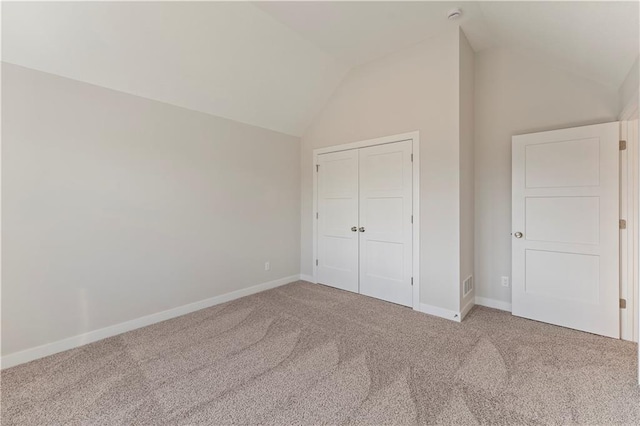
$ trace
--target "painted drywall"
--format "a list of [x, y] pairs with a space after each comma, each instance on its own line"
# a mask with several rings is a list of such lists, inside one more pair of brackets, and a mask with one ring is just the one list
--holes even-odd
[[192, 109], [289, 134], [300, 135], [327, 100], [349, 69], [326, 52], [250, 2], [177, 1], [53, 2], [2, 2], [2, 57], [4, 61]]
[[619, 105], [620, 113], [623, 113], [626, 108], [638, 108], [638, 104], [640, 87], [640, 55], [636, 60], [619, 89], [620, 107]]
[[459, 112], [460, 156], [460, 282], [461, 286], [459, 310], [463, 310], [468, 304], [473, 302], [475, 295], [473, 291], [463, 297], [462, 282], [474, 274], [474, 90], [475, 74], [474, 69], [475, 53], [471, 47], [463, 31], [461, 29], [459, 40]]
[[[5, 355], [194, 302], [299, 273], [300, 185], [299, 138], [223, 119], [96, 86], [4, 63], [2, 67], [2, 203], [3, 207], [2, 264], [2, 354]], [[271, 271], [264, 271], [264, 261], [270, 261]]]
[[2, 5], [2, 56], [5, 61], [275, 130], [298, 135], [304, 131], [342, 79], [350, 66], [360, 65], [439, 34], [454, 24], [444, 18], [452, 7], [461, 7], [464, 13], [455, 23], [463, 27], [473, 47], [478, 51], [491, 47], [530, 48], [576, 72], [618, 88], [638, 53], [638, 2], [628, 1], [573, 2], [465, 1], [453, 5], [445, 1], [312, 2], [182, 1], [4, 1]]
[[637, 1], [461, 1], [453, 4], [449, 1], [370, 1], [260, 2], [256, 3], [277, 19], [332, 55], [352, 65], [360, 65], [439, 34], [453, 23], [444, 18], [453, 7], [460, 7], [463, 13], [455, 22], [463, 28], [474, 50], [479, 51], [489, 48], [528, 48], [574, 72], [613, 87], [619, 86], [639, 52], [639, 5]]
[[618, 93], [614, 90], [556, 67], [554, 63], [531, 59], [526, 55], [509, 49], [490, 49], [476, 54], [475, 67], [475, 258], [476, 296], [497, 301], [496, 305], [511, 302], [511, 287], [503, 287], [500, 282], [500, 276], [511, 276], [511, 139], [512, 135], [612, 121], [616, 120], [619, 107]]
[[351, 70], [317, 118], [302, 137], [301, 165], [302, 169], [302, 199], [301, 274], [312, 275], [312, 175], [313, 171], [312, 158], [313, 149], [420, 130], [420, 227], [421, 269], [420, 284], [421, 302], [451, 311], [458, 311], [459, 299], [459, 231], [460, 219], [458, 117], [458, 28], [453, 26], [440, 36]]

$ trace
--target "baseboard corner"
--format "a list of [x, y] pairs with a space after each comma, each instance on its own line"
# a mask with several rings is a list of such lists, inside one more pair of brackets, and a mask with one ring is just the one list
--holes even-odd
[[299, 279], [305, 281], [313, 283], [316, 283], [314, 277], [311, 275], [304, 274], [300, 274], [299, 277]]
[[512, 310], [512, 305], [511, 303], [495, 299], [476, 296], [475, 299], [475, 304], [487, 307], [501, 310], [509, 312], [513, 311]]
[[438, 317], [456, 322], [461, 322], [460, 313], [446, 309], [424, 303], [420, 303], [419, 307], [419, 311], [423, 313]]
[[460, 315], [460, 320], [462, 321], [475, 305], [475, 298], [472, 297], [469, 301], [462, 309]]

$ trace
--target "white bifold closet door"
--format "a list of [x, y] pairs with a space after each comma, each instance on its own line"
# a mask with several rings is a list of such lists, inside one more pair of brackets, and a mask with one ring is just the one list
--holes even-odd
[[319, 155], [318, 188], [318, 282], [324, 284], [412, 307], [412, 159], [412, 141], [404, 141], [339, 152]]

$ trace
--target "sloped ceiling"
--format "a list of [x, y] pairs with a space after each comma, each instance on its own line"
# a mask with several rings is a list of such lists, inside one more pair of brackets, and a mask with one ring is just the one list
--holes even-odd
[[2, 59], [7, 62], [208, 113], [293, 135], [300, 135], [326, 101], [346, 72], [347, 67], [250, 3], [178, 2], [2, 2]]
[[257, 6], [346, 64], [358, 65], [436, 35], [452, 23], [445, 18], [449, 10], [458, 7], [464, 12], [458, 21], [476, 52], [493, 47], [512, 48], [555, 61], [561, 67], [615, 89], [619, 87], [638, 56], [640, 35], [638, 2], [536, 1], [506, 1], [490, 2], [257, 2]]
[[614, 89], [619, 88], [638, 56], [640, 48], [639, 2], [618, 2], [614, 1], [596, 2], [579, 1], [581, 2], [489, 2], [480, 4], [486, 24], [492, 31], [496, 44], [506, 47], [524, 50], [550, 58], [562, 67]]
[[[475, 50], [488, 44], [489, 40], [478, 3], [472, 2], [396, 2], [392, 1], [380, 2], [324, 2], [320, 1], [300, 2], [263, 1], [254, 3], [279, 21], [293, 29], [334, 57], [351, 66], [356, 66], [388, 54], [439, 34], [448, 27], [459, 23], [466, 29], [480, 23], [480, 27], [473, 33], [473, 37], [467, 34]], [[464, 12], [461, 18], [454, 22], [446, 20], [447, 11], [459, 6]]]
[[[550, 59], [560, 67], [614, 89], [619, 87], [638, 55], [639, 43], [638, 2], [513, 2], [131, 2], [2, 2], [2, 60], [8, 62], [294, 135], [301, 135], [327, 100], [349, 69], [439, 34], [448, 26], [460, 24], [476, 51], [497, 47], [506, 47]], [[456, 6], [463, 10], [462, 18], [454, 22], [446, 20], [446, 12]]]

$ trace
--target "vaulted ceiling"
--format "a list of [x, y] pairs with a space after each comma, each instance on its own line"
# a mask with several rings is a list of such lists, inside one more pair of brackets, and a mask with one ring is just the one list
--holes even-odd
[[293, 135], [300, 135], [327, 100], [346, 72], [347, 67], [296, 33], [250, 3], [201, 2], [2, 2], [2, 53], [4, 61], [231, 119]]
[[[450, 25], [461, 25], [476, 52], [495, 47], [515, 49], [552, 60], [559, 66], [616, 90], [639, 55], [638, 2], [608, 2], [258, 2], [254, 3], [176, 2], [2, 2], [2, 60], [20, 65], [294, 135], [301, 135], [349, 69], [439, 34]], [[464, 15], [454, 23], [446, 19], [447, 10], [460, 6]]]
[[476, 2], [260, 2], [255, 4], [330, 54], [349, 65], [358, 65], [433, 36], [444, 30], [451, 23], [445, 19], [449, 10], [458, 7], [464, 12], [458, 21], [476, 52], [493, 47], [513, 48], [555, 60], [559, 66], [611, 87], [618, 88], [638, 55], [639, 49], [638, 2], [576, 2], [520, 1]]

